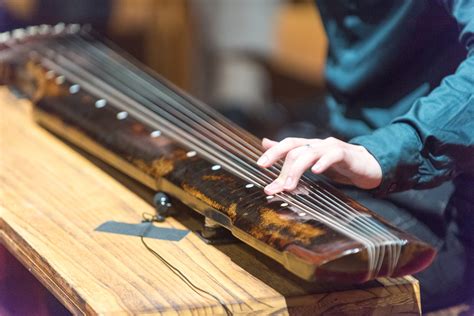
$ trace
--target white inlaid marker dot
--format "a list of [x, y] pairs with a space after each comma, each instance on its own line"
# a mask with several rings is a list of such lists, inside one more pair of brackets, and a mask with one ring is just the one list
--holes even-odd
[[283, 204], [282, 202], [280, 206], [283, 207], [287, 207], [289, 204], [285, 202]]
[[55, 76], [55, 72], [53, 70], [49, 70], [46, 74], [46, 78], [50, 80], [54, 78]]
[[274, 196], [273, 195], [269, 195], [265, 197], [267, 198], [265, 199], [270, 200], [274, 198]]
[[245, 187], [246, 188], [248, 189], [254, 187], [254, 184], [250, 183], [248, 184], [246, 184]]
[[221, 166], [219, 165], [214, 165], [210, 168], [214, 171], [216, 171], [221, 169]]
[[128, 113], [124, 111], [117, 113], [116, 117], [117, 117], [118, 120], [123, 120], [128, 117]]
[[159, 130], [155, 130], [151, 132], [150, 135], [152, 138], [156, 138], [160, 136], [161, 136], [161, 131]]
[[186, 156], [189, 158], [193, 157], [197, 155], [197, 152], [195, 151], [190, 151], [186, 153]]
[[102, 108], [106, 106], [107, 102], [105, 99], [100, 99], [95, 102], [95, 107], [98, 108]]
[[302, 217], [307, 215], [306, 214], [305, 212], [301, 212], [297, 214], [299, 215], [298, 216]]
[[0, 43], [2, 43], [6, 42], [10, 40], [10, 32], [2, 32], [4, 33], [0, 33]]
[[56, 84], [61, 85], [65, 82], [65, 77], [61, 75], [55, 78], [57, 79], [55, 80]]
[[71, 85], [69, 89], [69, 91], [71, 94], [75, 94], [79, 92], [80, 88], [81, 87], [77, 84], [73, 84], [75, 85]]

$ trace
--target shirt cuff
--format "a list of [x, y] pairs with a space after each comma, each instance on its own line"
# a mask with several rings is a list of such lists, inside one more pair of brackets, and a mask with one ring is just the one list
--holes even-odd
[[403, 123], [394, 123], [376, 130], [371, 134], [357, 137], [348, 142], [350, 143], [363, 146], [371, 153], [381, 166], [382, 172], [382, 182], [373, 192], [375, 195], [382, 196], [395, 192], [410, 189], [417, 183], [419, 178], [418, 169], [422, 161], [420, 154], [422, 146], [421, 140], [416, 132], [410, 125]]

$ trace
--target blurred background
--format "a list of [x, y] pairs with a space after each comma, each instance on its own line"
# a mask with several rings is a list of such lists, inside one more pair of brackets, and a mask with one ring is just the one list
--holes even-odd
[[289, 134], [307, 136], [317, 133], [318, 127], [311, 125], [311, 117], [325, 115], [323, 106], [319, 106], [324, 92], [323, 72], [327, 43], [318, 12], [312, 0], [95, 0], [0, 0], [0, 32], [30, 25], [43, 24], [55, 24], [59, 22], [89, 24], [112, 40], [139, 60], [184, 90], [204, 101], [247, 129], [260, 136], [282, 138]]

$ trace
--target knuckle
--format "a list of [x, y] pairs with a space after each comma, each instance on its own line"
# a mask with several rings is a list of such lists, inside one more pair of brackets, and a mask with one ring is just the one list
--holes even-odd
[[289, 173], [287, 179], [292, 179], [289, 184], [286, 180], [285, 183], [285, 189], [290, 191], [296, 188], [297, 187], [299, 178], [297, 174], [291, 173]]
[[334, 137], [329, 137], [324, 140], [324, 141], [329, 144], [340, 144], [341, 142], [340, 140]]
[[286, 138], [282, 141], [285, 145], [293, 147], [294, 146], [298, 143], [299, 139], [295, 137], [288, 137]]

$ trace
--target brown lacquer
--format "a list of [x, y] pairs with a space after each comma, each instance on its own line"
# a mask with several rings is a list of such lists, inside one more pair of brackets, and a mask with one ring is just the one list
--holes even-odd
[[[69, 89], [74, 83], [66, 76], [63, 81], [47, 73], [49, 69], [41, 60], [33, 56], [12, 64], [10, 70], [16, 75], [10, 78], [10, 85], [30, 96], [35, 102], [35, 117], [39, 124], [56, 133], [153, 189], [166, 191], [199, 212], [227, 228], [238, 238], [277, 260], [292, 272], [307, 280], [334, 280], [348, 282], [363, 282], [370, 278], [387, 275], [387, 258], [383, 263], [378, 275], [369, 277], [367, 269], [367, 251], [362, 244], [338, 232], [325, 223], [318, 221], [308, 214], [301, 217], [291, 204], [286, 206], [278, 197], [267, 199], [262, 189], [256, 186], [249, 187], [247, 182], [225, 168], [212, 168], [214, 164], [200, 155], [198, 149], [196, 155], [190, 154], [195, 148], [186, 147], [182, 142], [174, 140], [166, 129], [162, 129], [159, 136], [151, 134], [155, 129], [133, 115], [120, 119], [118, 113], [124, 112], [124, 105], [108, 100], [106, 106], [98, 108], [95, 103], [103, 97], [96, 91], [85, 88], [73, 93]], [[357, 210], [359, 216], [372, 216], [384, 228], [404, 241], [399, 262], [392, 277], [413, 273], [427, 267], [434, 255], [433, 248], [392, 226], [372, 212], [322, 182], [315, 182], [316, 188], [325, 189]]]

